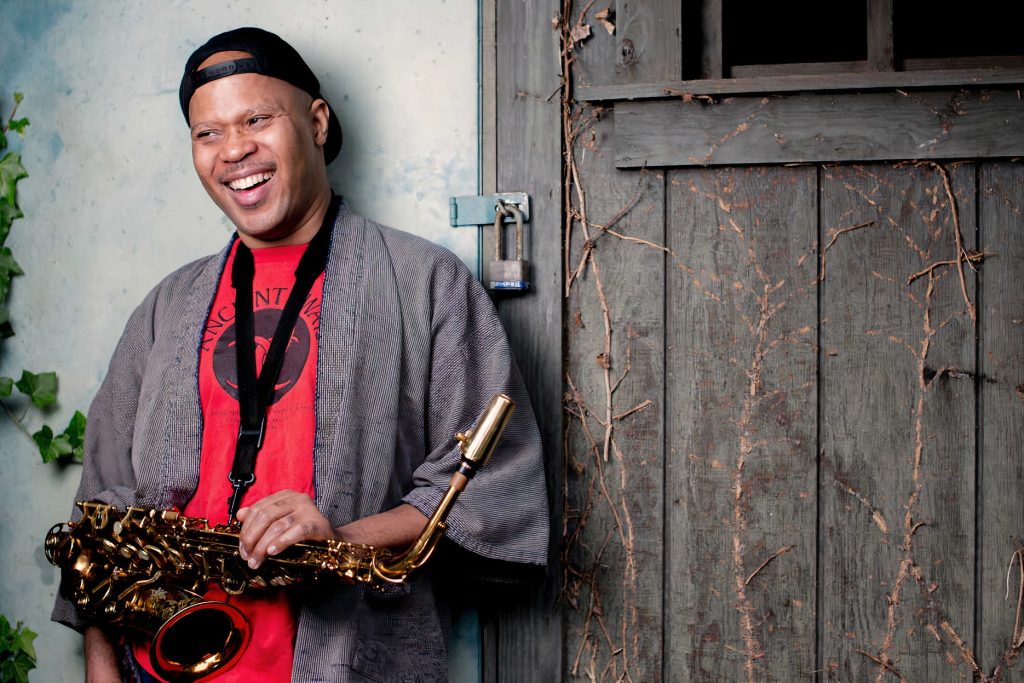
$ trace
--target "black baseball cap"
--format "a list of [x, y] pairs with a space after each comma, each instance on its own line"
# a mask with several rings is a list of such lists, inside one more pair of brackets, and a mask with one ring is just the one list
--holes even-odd
[[[319, 81], [296, 50], [276, 34], [254, 27], [243, 27], [216, 35], [194, 51], [187, 61], [179, 89], [179, 100], [186, 123], [190, 124], [188, 109], [190, 101], [196, 89], [211, 81], [236, 74], [255, 73], [283, 80], [307, 93], [315, 99], [325, 99], [320, 93]], [[324, 147], [325, 161], [329, 165], [337, 156], [342, 146], [342, 131], [337, 117], [328, 102], [329, 115], [328, 134]], [[247, 52], [253, 57], [229, 60], [198, 70], [198, 66], [210, 56], [225, 51]]]

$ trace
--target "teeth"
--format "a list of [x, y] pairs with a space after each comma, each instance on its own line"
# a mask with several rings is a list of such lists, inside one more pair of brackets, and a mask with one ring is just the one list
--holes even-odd
[[228, 185], [233, 191], [245, 190], [269, 179], [274, 176], [272, 172], [263, 172], [229, 182]]

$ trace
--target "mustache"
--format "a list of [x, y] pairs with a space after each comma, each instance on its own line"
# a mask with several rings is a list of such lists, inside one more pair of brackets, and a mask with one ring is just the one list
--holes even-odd
[[262, 172], [276, 172], [276, 164], [271, 162], [263, 162], [248, 160], [244, 160], [233, 164], [221, 170], [218, 176], [218, 180], [223, 183], [235, 179]]

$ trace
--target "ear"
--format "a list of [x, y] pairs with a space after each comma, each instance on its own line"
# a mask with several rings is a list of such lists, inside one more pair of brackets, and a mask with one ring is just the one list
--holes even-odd
[[313, 129], [314, 140], [318, 147], [322, 147], [326, 144], [330, 111], [326, 101], [318, 98], [313, 100], [310, 106], [309, 112]]

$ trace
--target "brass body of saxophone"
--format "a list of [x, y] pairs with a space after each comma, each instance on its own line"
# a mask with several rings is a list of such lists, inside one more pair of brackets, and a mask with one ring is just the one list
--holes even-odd
[[499, 393], [489, 403], [470, 432], [457, 434], [463, 461], [451, 480], [448, 490], [415, 543], [399, 555], [388, 549], [333, 540], [298, 543], [265, 560], [259, 569], [251, 569], [239, 554], [239, 524], [210, 526], [205, 519], [187, 517], [174, 511], [131, 507], [122, 509], [96, 502], [78, 502], [82, 515], [78, 521], [54, 525], [44, 543], [47, 560], [62, 569], [60, 593], [75, 604], [85, 617], [99, 624], [133, 630], [153, 639], [151, 662], [158, 674], [172, 681], [197, 681], [233, 666], [244, 651], [251, 636], [249, 623], [238, 609], [226, 603], [209, 601], [202, 597], [208, 584], [219, 584], [228, 595], [293, 586], [313, 587], [338, 582], [363, 585], [376, 590], [404, 582], [410, 573], [427, 562], [444, 533], [446, 516], [469, 480], [489, 458], [515, 406], [511, 399]]

